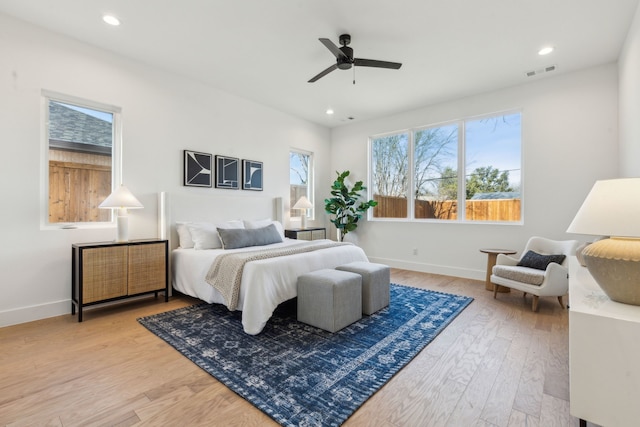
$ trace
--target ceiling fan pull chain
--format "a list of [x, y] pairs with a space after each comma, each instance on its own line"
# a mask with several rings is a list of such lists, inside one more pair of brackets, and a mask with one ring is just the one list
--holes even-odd
[[355, 65], [351, 68], [353, 68], [353, 84], [354, 86], [356, 82], [355, 79], [355, 69], [356, 69]]

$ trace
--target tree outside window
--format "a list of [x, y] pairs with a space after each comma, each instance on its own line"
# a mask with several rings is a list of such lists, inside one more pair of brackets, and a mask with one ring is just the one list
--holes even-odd
[[[451, 213], [455, 206], [448, 192], [440, 193], [444, 189], [441, 184], [443, 177], [448, 176], [449, 180], [458, 178], [453, 169], [456, 165], [458, 144], [458, 128], [456, 124], [444, 126], [434, 127], [413, 131], [414, 149], [414, 183], [415, 187], [414, 202], [414, 218], [430, 218], [451, 219]], [[447, 176], [443, 172], [449, 170], [451, 171]]]
[[409, 165], [409, 135], [404, 133], [377, 138], [371, 141], [372, 163], [372, 188], [374, 201], [384, 201], [383, 206], [378, 205], [373, 211], [373, 216], [383, 218], [405, 218], [407, 214], [407, 196], [409, 181], [408, 177]]
[[506, 222], [517, 222], [521, 220], [521, 113], [518, 112], [465, 121], [465, 219], [469, 221]]

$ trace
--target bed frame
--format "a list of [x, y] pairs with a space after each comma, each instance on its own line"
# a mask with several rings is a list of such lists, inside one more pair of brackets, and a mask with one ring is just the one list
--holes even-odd
[[206, 221], [215, 222], [240, 219], [253, 220], [259, 220], [269, 218], [282, 222], [284, 215], [282, 197], [272, 198], [268, 197], [235, 195], [219, 195], [187, 193], [175, 193], [159, 192], [158, 197], [158, 221], [159, 227], [158, 234], [161, 239], [169, 239], [169, 251], [178, 247], [178, 238], [175, 223], [179, 221]]
[[[237, 219], [258, 220], [269, 218], [282, 222], [284, 215], [282, 198], [232, 195], [225, 196], [206, 194], [159, 192], [158, 197], [158, 234], [159, 238], [168, 240], [169, 256], [171, 256], [171, 251], [179, 246], [179, 241], [176, 226], [176, 221], [204, 221], [217, 222]], [[172, 263], [169, 261], [169, 294], [173, 296], [173, 284]]]

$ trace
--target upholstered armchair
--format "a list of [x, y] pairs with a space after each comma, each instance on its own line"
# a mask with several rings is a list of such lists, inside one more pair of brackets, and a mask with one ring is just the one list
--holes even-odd
[[527, 293], [533, 294], [532, 309], [535, 313], [538, 309], [538, 297], [555, 296], [564, 310], [563, 298], [568, 292], [568, 278], [567, 257], [574, 255], [578, 244], [577, 240], [557, 241], [539, 237], [531, 237], [527, 243], [520, 258], [499, 254], [492, 272], [490, 279], [494, 286], [494, 298], [497, 297], [498, 285], [522, 291], [526, 297]]

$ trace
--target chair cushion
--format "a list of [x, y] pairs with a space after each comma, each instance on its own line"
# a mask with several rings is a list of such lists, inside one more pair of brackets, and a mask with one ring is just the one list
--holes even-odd
[[554, 262], [560, 264], [562, 264], [566, 257], [564, 254], [559, 254], [545, 255], [537, 253], [533, 251], [529, 250], [520, 260], [517, 265], [519, 266], [532, 268], [541, 270], [545, 270], [550, 263]]
[[515, 281], [538, 286], [542, 284], [544, 280], [544, 271], [537, 269], [526, 267], [498, 265], [493, 267], [492, 273], [496, 276]]

